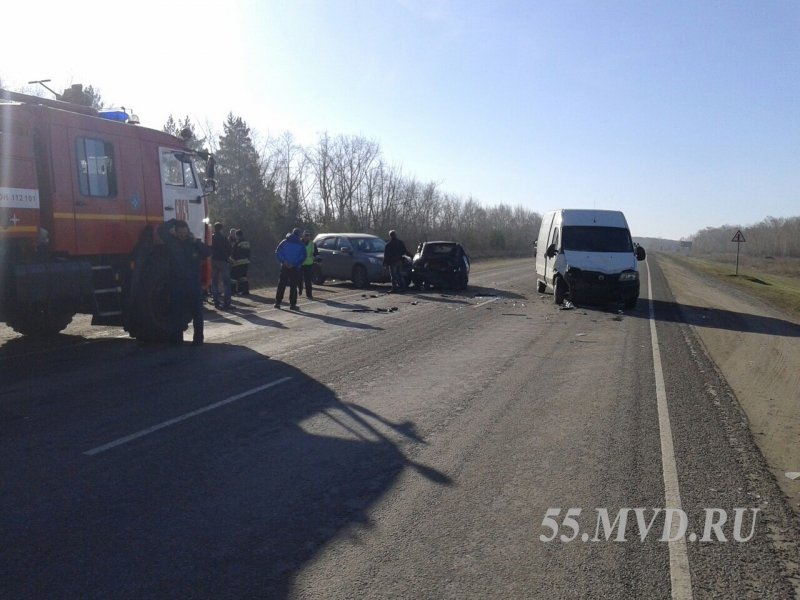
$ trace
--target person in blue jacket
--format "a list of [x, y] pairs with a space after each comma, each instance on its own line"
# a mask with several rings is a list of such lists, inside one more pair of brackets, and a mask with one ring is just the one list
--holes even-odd
[[277, 246], [275, 254], [277, 259], [281, 266], [280, 275], [275, 301], [275, 308], [280, 308], [285, 292], [286, 286], [289, 285], [290, 293], [290, 310], [299, 310], [297, 303], [299, 279], [301, 275], [301, 267], [307, 256], [306, 248], [301, 239], [301, 232], [300, 228], [296, 228]]

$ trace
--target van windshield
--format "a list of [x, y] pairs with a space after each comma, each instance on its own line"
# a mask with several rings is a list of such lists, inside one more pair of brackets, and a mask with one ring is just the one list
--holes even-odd
[[618, 253], [633, 252], [632, 242], [629, 231], [623, 228], [613, 227], [583, 226], [563, 226], [562, 231], [562, 246], [564, 250], [573, 251]]

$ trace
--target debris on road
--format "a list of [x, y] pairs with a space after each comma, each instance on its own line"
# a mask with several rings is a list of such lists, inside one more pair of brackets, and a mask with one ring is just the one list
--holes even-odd
[[796, 480], [800, 479], [800, 472], [787, 472], [786, 471], [785, 476], [791, 480]]
[[560, 308], [560, 310], [571, 310], [577, 307], [569, 300], [565, 300], [563, 304]]

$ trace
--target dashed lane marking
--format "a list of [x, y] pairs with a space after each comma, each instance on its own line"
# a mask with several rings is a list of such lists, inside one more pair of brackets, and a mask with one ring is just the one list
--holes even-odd
[[84, 452], [85, 455], [93, 456], [140, 438], [165, 428], [231, 403], [243, 398], [276, 386], [289, 381], [292, 377], [285, 377], [272, 382], [252, 389], [230, 397], [202, 408], [195, 410], [145, 429]]

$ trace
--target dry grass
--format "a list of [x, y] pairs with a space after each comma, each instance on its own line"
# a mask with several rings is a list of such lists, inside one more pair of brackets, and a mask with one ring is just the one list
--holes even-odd
[[667, 257], [695, 270], [717, 278], [764, 300], [780, 309], [784, 310], [795, 316], [800, 316], [800, 259], [777, 259], [746, 257], [740, 256], [738, 277], [735, 273], [736, 267], [736, 255], [699, 257], [695, 256], [682, 256], [674, 254], [660, 255]]

